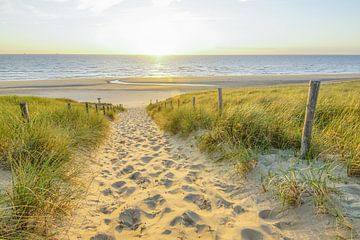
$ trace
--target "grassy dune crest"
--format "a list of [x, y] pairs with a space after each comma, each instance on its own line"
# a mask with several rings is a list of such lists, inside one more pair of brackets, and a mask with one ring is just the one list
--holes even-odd
[[[199, 129], [206, 130], [200, 140], [199, 145], [204, 151], [221, 153], [220, 158], [232, 158], [239, 155], [244, 158], [253, 159], [254, 152], [263, 152], [273, 148], [299, 150], [306, 106], [308, 91], [308, 85], [292, 85], [284, 86], [257, 88], [250, 88], [234, 90], [225, 90], [223, 95], [224, 109], [222, 116], [219, 116], [217, 105], [217, 91], [207, 91], [181, 95], [165, 100], [168, 102], [173, 101], [173, 109], [169, 103], [165, 106], [164, 102], [149, 105], [147, 109], [149, 113], [162, 128], [175, 134], [179, 133], [185, 136]], [[360, 175], [360, 81], [343, 83], [329, 84], [322, 84], [318, 101], [313, 132], [312, 145], [308, 158], [335, 158], [348, 164], [350, 173]], [[191, 104], [193, 95], [196, 97], [196, 106], [194, 111]], [[251, 168], [245, 166], [245, 170]]]
[[[32, 97], [0, 96], [0, 162], [12, 172], [12, 186], [6, 191], [0, 193], [0, 239], [36, 239], [48, 235], [54, 220], [68, 210], [78, 191], [74, 184], [78, 167], [74, 158], [97, 145], [103, 140], [109, 127], [109, 123], [102, 113], [97, 114], [93, 108], [87, 114], [83, 104], [63, 99], [53, 99]], [[21, 115], [19, 105], [20, 101], [25, 101], [29, 104], [30, 122], [25, 122]], [[66, 105], [71, 102], [71, 109]]]

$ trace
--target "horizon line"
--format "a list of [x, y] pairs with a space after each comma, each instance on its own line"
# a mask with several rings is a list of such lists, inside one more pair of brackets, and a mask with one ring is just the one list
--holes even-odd
[[178, 56], [360, 56], [360, 53], [348, 54], [350, 53], [292, 53], [284, 54], [286, 53], [272, 54], [265, 54], [267, 53], [259, 54], [243, 54], [239, 53], [229, 54], [132, 54], [120, 53], [116, 54], [106, 53], [0, 53], [0, 55], [84, 55], [113, 56], [146, 56], [155, 57]]

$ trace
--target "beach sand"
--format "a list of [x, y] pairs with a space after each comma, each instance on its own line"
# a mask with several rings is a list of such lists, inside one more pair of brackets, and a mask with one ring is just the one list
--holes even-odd
[[[119, 122], [112, 123], [112, 133], [102, 148], [98, 150], [84, 168], [83, 183], [88, 190], [71, 216], [56, 229], [58, 239], [173, 239], [289, 239], [329, 239], [333, 239], [337, 234], [335, 219], [327, 215], [316, 215], [313, 203], [305, 204], [300, 208], [285, 210], [278, 201], [274, 200], [271, 194], [263, 193], [258, 181], [246, 181], [240, 178], [229, 163], [215, 163], [196, 149], [195, 137], [185, 140], [163, 133], [147, 115], [144, 107], [151, 100], [160, 99], [191, 91], [213, 89], [219, 86], [225, 88], [264, 86], [289, 83], [304, 83], [311, 79], [320, 79], [328, 82], [360, 79], [358, 75], [310, 75], [282, 76], [211, 77], [203, 78], [129, 78], [120, 80], [131, 83], [146, 83], [138, 85], [114, 84], [108, 83], [119, 78], [94, 79], [72, 79], [37, 81], [0, 82], [0, 95], [7, 95], [11, 94], [69, 98], [81, 101], [96, 101], [96, 97], [101, 97], [103, 102], [122, 103], [130, 110], [121, 114]], [[357, 186], [350, 191], [350, 199], [358, 199]], [[189, 83], [204, 84], [213, 86], [177, 86], [178, 83], [185, 84]], [[357, 207], [357, 201], [348, 203], [352, 213]], [[148, 83], [170, 83], [176, 85], [159, 86]], [[261, 178], [258, 173], [254, 178]]]
[[[50, 97], [63, 98], [69, 98], [80, 101], [84, 101], [95, 102], [97, 98], [101, 97], [103, 102], [108, 102], [116, 104], [122, 103], [127, 107], [133, 107], [144, 106], [150, 102], [150, 100], [163, 99], [183, 93], [201, 90], [214, 89], [218, 87], [229, 88], [268, 86], [278, 84], [289, 84], [304, 83], [310, 80], [320, 80], [328, 82], [360, 79], [360, 74], [329, 74], [327, 75], [260, 75], [238, 76], [189, 77], [158, 77], [108, 78], [81, 78], [67, 79], [45, 80], [17, 81], [0, 81], [0, 95], [26, 95]], [[113, 84], [109, 82], [117, 80], [130, 84]], [[174, 84], [172, 85], [162, 86], [156, 85], [160, 83]], [[191, 84], [206, 85], [211, 86], [191, 86]], [[189, 84], [189, 86], [177, 85], [178, 84]]]
[[97, 152], [97, 157], [92, 160], [89, 172], [84, 175], [85, 184], [91, 182], [87, 194], [74, 213], [60, 228], [59, 239], [191, 239], [243, 239], [247, 240], [276, 239], [331, 239], [335, 236], [333, 219], [326, 215], [316, 215], [314, 207], [308, 204], [300, 208], [287, 210], [282, 208], [280, 203], [273, 200], [271, 196], [262, 192], [260, 187], [239, 177], [232, 166], [225, 163], [214, 163], [196, 149], [194, 136], [186, 141], [163, 133], [147, 115], [143, 108], [135, 108], [121, 114], [119, 122], [113, 123], [113, 132], [102, 149]]

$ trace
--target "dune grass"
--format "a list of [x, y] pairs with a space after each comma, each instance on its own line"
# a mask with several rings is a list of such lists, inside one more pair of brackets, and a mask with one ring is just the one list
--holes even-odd
[[[54, 99], [31, 97], [4, 96], [0, 98], [0, 161], [12, 171], [12, 186], [8, 191], [0, 193], [0, 239], [41, 239], [51, 233], [50, 229], [55, 220], [69, 210], [79, 190], [74, 183], [78, 169], [77, 163], [74, 159], [99, 144], [105, 137], [109, 128], [108, 120], [101, 112], [97, 114], [93, 108], [87, 114], [83, 104], [64, 99]], [[30, 122], [26, 122], [21, 116], [19, 105], [23, 100], [29, 104]], [[113, 113], [109, 113], [108, 119], [114, 118]], [[71, 108], [68, 108], [68, 103], [71, 103]]]
[[[166, 100], [167, 102], [172, 101], [174, 107], [170, 108], [171, 104], [167, 104], [166, 109], [163, 102], [152, 104], [147, 107], [148, 112], [160, 126], [163, 130], [186, 136], [199, 129], [205, 130], [206, 133], [201, 136], [199, 143], [200, 148], [205, 151], [221, 153], [220, 158], [225, 159], [240, 155], [251, 160], [253, 153], [266, 151], [274, 148], [279, 149], [292, 149], [296, 151], [300, 149], [302, 131], [308, 93], [308, 86], [304, 84], [283, 86], [229, 90], [225, 90], [223, 94], [224, 108], [222, 116], [219, 116], [217, 105], [217, 91], [205, 91], [177, 96]], [[307, 159], [326, 158], [335, 158], [347, 164], [350, 175], [360, 175], [360, 81], [344, 82], [346, 83], [322, 84], [320, 91], [316, 113], [311, 148]], [[192, 96], [196, 96], [196, 106], [194, 111], [192, 108]], [[246, 171], [250, 170], [245, 167]]]
[[[167, 99], [166, 108], [164, 102], [148, 105], [147, 110], [149, 114], [163, 130], [186, 137], [192, 133], [196, 132], [199, 148], [208, 153], [217, 160], [230, 160], [240, 175], [246, 178], [248, 174], [257, 164], [259, 154], [267, 154], [275, 149], [288, 150], [299, 154], [306, 107], [308, 95], [308, 85], [304, 84], [294, 85], [224, 90], [223, 95], [224, 108], [221, 116], [218, 110], [217, 91], [205, 91], [186, 94]], [[327, 213], [336, 217], [341, 225], [348, 229], [352, 228], [337, 200], [334, 184], [335, 177], [332, 171], [339, 165], [346, 164], [349, 176], [360, 176], [360, 81], [325, 84], [321, 85], [314, 122], [311, 147], [305, 161], [297, 158], [297, 167], [289, 168], [279, 172], [268, 172], [266, 176], [261, 176], [262, 180], [263, 191], [271, 190], [285, 206], [299, 206], [307, 199], [311, 198], [318, 213]], [[196, 107], [192, 108], [192, 97], [196, 97]], [[317, 162], [320, 159], [324, 161]]]

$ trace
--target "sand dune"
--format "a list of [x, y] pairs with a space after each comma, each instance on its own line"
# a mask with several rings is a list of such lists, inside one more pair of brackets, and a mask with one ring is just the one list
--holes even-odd
[[162, 133], [146, 114], [144, 109], [130, 109], [122, 114], [120, 122], [113, 124], [113, 134], [94, 160], [99, 163], [90, 166], [91, 172], [84, 178], [87, 183], [91, 182], [87, 196], [71, 218], [61, 229], [60, 239], [90, 239], [94, 240], [107, 239], [253, 239], [311, 239], [329, 239], [323, 225], [327, 218], [315, 219], [308, 216], [308, 220], [304, 221], [296, 214], [287, 215], [275, 207], [274, 203], [256, 187], [250, 183], [242, 181], [233, 171], [232, 167], [225, 164], [213, 163], [198, 151], [191, 140], [186, 142]]

